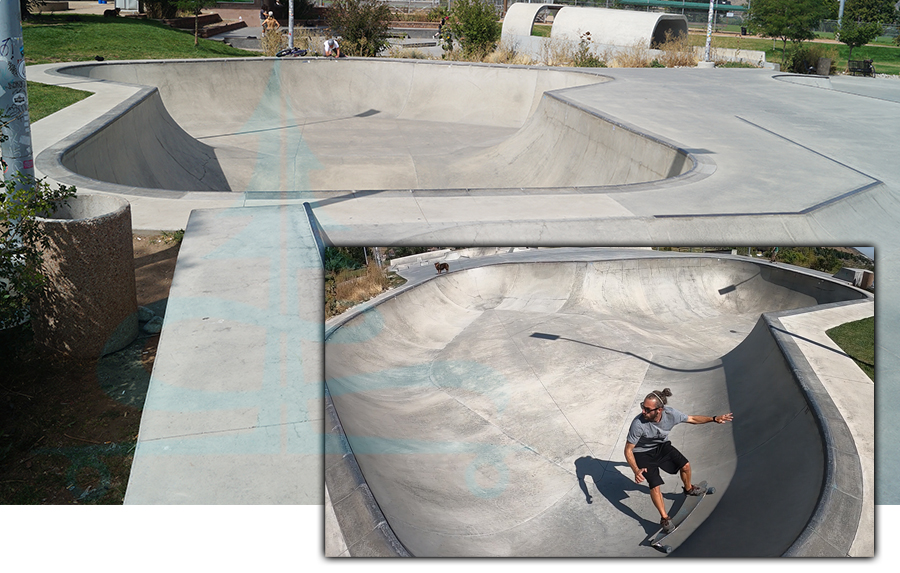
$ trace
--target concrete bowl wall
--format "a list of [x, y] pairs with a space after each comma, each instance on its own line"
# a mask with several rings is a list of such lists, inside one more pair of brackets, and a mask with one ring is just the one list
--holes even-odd
[[[523, 188], [620, 185], [659, 180], [684, 174], [695, 167], [695, 158], [673, 145], [612, 121], [596, 111], [565, 104], [562, 89], [609, 81], [605, 76], [581, 71], [434, 62], [384, 60], [312, 61], [253, 60], [84, 64], [64, 68], [65, 73], [157, 87], [134, 96], [135, 100], [62, 153], [62, 165], [77, 174], [123, 186], [120, 193], [132, 192], [125, 186], [182, 191], [254, 191], [251, 174], [260, 160], [281, 154], [294, 168], [290, 179], [266, 185], [283, 185], [283, 190]], [[415, 139], [385, 140], [385, 132], [428, 133], [448, 134], [449, 147], [420, 150]], [[282, 133], [297, 140], [296, 148], [261, 148], [260, 134]], [[342, 153], [336, 155], [330, 146], [338, 118], [341, 126], [356, 126]], [[386, 155], [371, 156], [371, 149], [386, 149]]]
[[38, 220], [42, 230], [49, 239], [50, 245], [44, 252], [48, 282], [45, 294], [32, 306], [32, 321], [36, 343], [50, 351], [80, 358], [95, 358], [122, 349], [138, 336], [138, 324], [130, 204], [123, 199], [112, 196], [87, 194], [72, 197], [49, 217]]

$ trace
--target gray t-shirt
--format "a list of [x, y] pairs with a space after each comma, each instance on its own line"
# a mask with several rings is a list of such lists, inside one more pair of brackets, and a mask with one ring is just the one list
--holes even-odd
[[669, 433], [675, 425], [688, 421], [687, 415], [669, 406], [664, 406], [662, 417], [659, 422], [653, 422], [645, 421], [642, 414], [638, 414], [632, 421], [626, 441], [635, 445], [634, 452], [643, 452], [651, 450], [668, 440]]

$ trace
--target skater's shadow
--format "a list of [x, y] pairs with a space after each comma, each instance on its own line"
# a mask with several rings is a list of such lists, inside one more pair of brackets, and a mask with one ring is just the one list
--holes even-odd
[[[634, 519], [642, 525], [648, 535], [656, 532], [660, 526], [658, 520], [651, 520], [637, 513], [624, 502], [633, 496], [628, 492], [636, 492], [649, 498], [649, 490], [646, 483], [638, 484], [624, 475], [616, 467], [624, 467], [626, 473], [630, 476], [632, 472], [627, 463], [599, 459], [588, 456], [584, 456], [575, 460], [576, 473], [579, 485], [585, 496], [586, 503], [593, 504], [593, 498], [585, 478], [590, 477], [596, 491], [600, 493], [607, 501], [624, 514]], [[683, 501], [683, 496], [672, 494], [663, 494], [664, 498], [675, 502], [675, 506], [669, 510], [670, 515], [678, 509]]]

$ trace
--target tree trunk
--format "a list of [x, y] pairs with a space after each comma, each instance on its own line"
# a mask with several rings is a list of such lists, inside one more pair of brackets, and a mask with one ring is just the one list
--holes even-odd
[[195, 15], [195, 30], [194, 47], [198, 46], [198, 39], [199, 19], [199, 13]]

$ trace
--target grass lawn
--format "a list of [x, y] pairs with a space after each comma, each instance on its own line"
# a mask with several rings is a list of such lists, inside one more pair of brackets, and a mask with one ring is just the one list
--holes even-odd
[[108, 60], [249, 57], [260, 54], [230, 47], [223, 43], [200, 38], [198, 46], [194, 46], [193, 32], [176, 30], [156, 21], [125, 18], [108, 19], [98, 15], [79, 15], [80, 21], [67, 22], [64, 16], [37, 16], [32, 20], [23, 22], [23, 34], [26, 64], [32, 64], [94, 60], [96, 55]]
[[[869, 45], [854, 49], [853, 60], [872, 59], [876, 72], [885, 74], [900, 75], [900, 46]], [[780, 39], [774, 42], [770, 39], [742, 37], [713, 36], [712, 41], [713, 47], [729, 48], [764, 51], [768, 62], [779, 63], [783, 61], [782, 49]], [[827, 48], [835, 54], [836, 66], [838, 70], [846, 70], [849, 57], [849, 48], [844, 44], [827, 44]], [[691, 44], [700, 46], [705, 45], [705, 34], [690, 34]]]
[[875, 363], [874, 348], [875, 341], [874, 324], [874, 317], [844, 324], [829, 330], [825, 332], [842, 350], [852, 358], [869, 377], [874, 381], [874, 367]]
[[[252, 57], [260, 54], [230, 47], [223, 43], [200, 38], [198, 47], [193, 45], [193, 33], [173, 29], [157, 21], [126, 18], [109, 19], [98, 15], [80, 15], [77, 22], [67, 22], [64, 16], [41, 15], [22, 23], [26, 64], [37, 64], [76, 61], [90, 61], [100, 56], [107, 60], [175, 59], [237, 57]], [[91, 95], [86, 91], [28, 82], [30, 121], [36, 121]]]
[[28, 82], [27, 86], [29, 101], [29, 110], [30, 120], [34, 122], [55, 112], [90, 96], [93, 93], [60, 86], [47, 85], [35, 82]]

